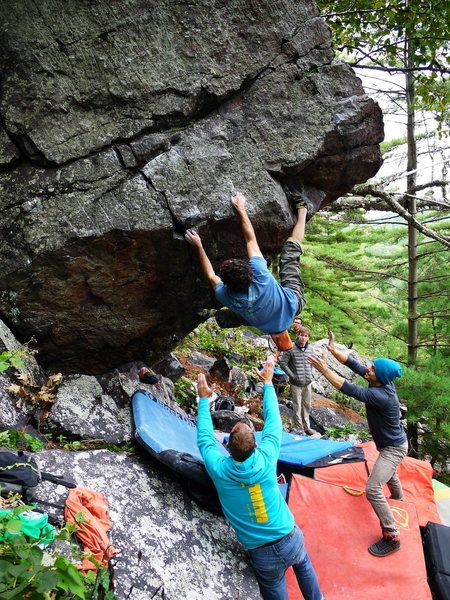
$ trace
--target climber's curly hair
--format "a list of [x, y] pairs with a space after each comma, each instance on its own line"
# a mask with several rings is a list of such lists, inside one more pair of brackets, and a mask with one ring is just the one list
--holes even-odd
[[224, 284], [228, 287], [231, 292], [240, 293], [244, 293], [248, 291], [250, 284], [253, 279], [253, 274], [248, 262], [240, 259], [229, 259], [222, 262], [219, 268], [219, 275]]

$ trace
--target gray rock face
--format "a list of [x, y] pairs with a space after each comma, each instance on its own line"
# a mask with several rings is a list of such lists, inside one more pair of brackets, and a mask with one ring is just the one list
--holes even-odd
[[[15, 369], [11, 367], [6, 371], [0, 374], [0, 431], [7, 429], [17, 429], [26, 425], [34, 411], [32, 406], [19, 402], [18, 396], [9, 392], [8, 389], [13, 383], [18, 384], [13, 376]], [[46, 379], [43, 371], [32, 354], [28, 354], [25, 356], [20, 355], [23, 366], [22, 372], [33, 382], [37, 385], [42, 385]], [[5, 351], [14, 352], [20, 351], [21, 345], [6, 325], [0, 319], [0, 354]]]
[[13, 430], [18, 429], [27, 424], [33, 412], [33, 409], [23, 404], [20, 408], [16, 405], [18, 399], [17, 396], [10, 393], [7, 388], [11, 385], [12, 381], [7, 374], [0, 373], [0, 432], [9, 429]]
[[19, 153], [18, 149], [12, 142], [7, 135], [0, 123], [0, 165], [9, 163], [15, 159], [19, 157]]
[[189, 362], [206, 370], [210, 371], [210, 370], [216, 361], [217, 360], [194, 350], [188, 357]]
[[[253, 600], [260, 599], [257, 583], [243, 551], [230, 527], [223, 518], [204, 511], [187, 494], [183, 487], [171, 477], [157, 464], [144, 456], [140, 457], [100, 450], [87, 452], [43, 451], [36, 456], [42, 470], [72, 478], [77, 485], [102, 493], [108, 501], [113, 528], [109, 531], [109, 536], [117, 551], [117, 557], [113, 559], [116, 593], [120, 599], [147, 600], [161, 588], [155, 598], [182, 598], [188, 600], [224, 600], [238, 597]], [[52, 502], [64, 503], [67, 492], [66, 488], [45, 482], [39, 487], [38, 498]]]
[[[37, 426], [40, 433], [61, 434], [70, 439], [99, 440], [119, 444], [133, 439], [133, 432], [131, 408], [131, 398], [138, 389], [143, 389], [184, 416], [187, 415], [174, 400], [174, 387], [171, 380], [163, 376], [156, 385], [147, 385], [139, 382], [138, 371], [143, 363], [131, 363], [97, 377], [79, 374], [65, 377], [57, 389], [54, 401], [47, 404], [40, 402], [31, 402], [8, 390], [11, 385], [20, 386], [21, 382], [17, 375], [24, 376], [37, 385], [33, 388], [24, 384], [25, 391], [36, 393], [47, 380], [42, 369], [32, 354], [25, 354], [22, 361], [24, 367], [17, 371], [12, 367], [0, 374], [0, 432], [7, 429], [14, 430]], [[4, 323], [0, 319], [0, 353], [5, 350], [16, 351], [21, 349], [21, 345]], [[40, 436], [36, 431], [30, 434]]]
[[324, 428], [336, 426], [342, 426], [348, 423], [350, 421], [345, 416], [341, 414], [337, 411], [330, 407], [312, 407], [311, 414], [316, 421]]
[[[315, 352], [320, 355], [325, 352], [327, 364], [332, 370], [342, 377], [353, 383], [357, 376], [354, 372], [344, 365], [337, 361], [331, 353], [326, 350], [328, 341], [327, 339], [322, 339], [312, 344]], [[334, 387], [317, 371], [313, 368], [313, 374], [316, 390], [327, 397], [331, 398], [336, 391]], [[349, 350], [343, 345], [339, 344], [335, 344], [337, 348], [350, 355], [359, 362], [367, 366], [371, 364], [371, 360], [358, 354], [358, 353], [353, 350]]]
[[154, 370], [158, 373], [162, 374], [173, 382], [175, 382], [179, 379], [184, 375], [186, 371], [178, 359], [174, 354], [170, 353], [169, 355], [160, 361], [154, 366]]
[[6, 0], [0, 4], [0, 69], [2, 73], [0, 104], [0, 222], [2, 279], [0, 285], [0, 312], [23, 340], [35, 335], [43, 365], [67, 372], [101, 373], [123, 362], [141, 359], [152, 365], [200, 322], [198, 311], [215, 304], [209, 289], [201, 280], [197, 258], [182, 237], [187, 227], [197, 226], [214, 263], [245, 252], [239, 224], [229, 202], [231, 192], [241, 190], [248, 196], [248, 207], [263, 251], [269, 256], [278, 252], [294, 221], [283, 188], [302, 187], [324, 197], [324, 205], [375, 174], [381, 163], [379, 144], [383, 137], [381, 112], [349, 67], [334, 60], [328, 31], [312, 1], [239, 0], [183, 3], [169, 0], [148, 4], [135, 0], [124, 0], [119, 3], [48, 0], [39, 2]]
[[58, 433], [66, 432], [71, 436], [84, 439], [100, 439], [113, 443], [120, 443], [124, 441], [130, 441], [133, 437], [130, 407], [123, 409], [119, 407], [113, 398], [105, 393], [95, 377], [83, 375], [73, 375], [64, 380], [58, 390], [57, 397], [45, 422], [45, 429], [51, 432]]

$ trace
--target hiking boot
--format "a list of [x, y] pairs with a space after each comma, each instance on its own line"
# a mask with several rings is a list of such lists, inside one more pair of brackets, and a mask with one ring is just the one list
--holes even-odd
[[379, 557], [383, 557], [393, 553], [400, 549], [400, 540], [398, 535], [394, 536], [385, 531], [381, 540], [372, 545], [368, 549], [369, 553], [375, 556]]
[[302, 429], [296, 428], [291, 428], [288, 432], [294, 435], [299, 435], [304, 436], [306, 435], [304, 431]]

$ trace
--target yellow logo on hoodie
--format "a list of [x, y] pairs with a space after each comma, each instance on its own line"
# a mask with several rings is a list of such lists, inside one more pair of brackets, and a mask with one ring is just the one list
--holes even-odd
[[268, 521], [268, 517], [266, 508], [260, 484], [256, 484], [248, 488], [250, 495], [250, 499], [255, 513], [256, 519], [258, 523], [264, 523]]

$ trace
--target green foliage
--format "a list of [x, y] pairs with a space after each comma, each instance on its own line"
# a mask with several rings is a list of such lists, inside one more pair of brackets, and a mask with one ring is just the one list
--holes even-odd
[[105, 441], [101, 439], [73, 440], [68, 440], [68, 438], [62, 434], [57, 436], [54, 441], [52, 434], [46, 434], [47, 439], [52, 442], [63, 447], [64, 449], [72, 451], [105, 449], [111, 452], [126, 452], [134, 455], [137, 451], [137, 446], [133, 443], [126, 443], [116, 444]]
[[26, 448], [32, 451], [33, 452], [38, 452], [44, 448], [45, 447], [45, 443], [41, 440], [26, 433], [23, 433], [23, 436]]
[[[358, 352], [369, 357], [385, 356], [407, 363], [408, 276], [407, 231], [402, 227], [369, 225], [354, 212], [335, 215], [316, 215], [308, 225], [304, 260], [304, 276], [308, 303], [302, 314], [305, 324], [312, 327], [312, 340], [325, 337], [328, 329], [333, 329], [337, 341], [354, 347]], [[420, 257], [418, 288], [418, 355], [416, 380], [409, 393], [408, 418], [411, 423], [426, 424], [419, 456], [432, 456], [433, 461], [444, 463], [447, 452], [448, 422], [443, 415], [449, 404], [448, 383], [444, 373], [448, 373], [450, 329], [448, 298], [450, 294], [450, 281], [448, 275], [448, 254], [437, 242], [428, 241], [420, 246]], [[433, 225], [435, 229], [444, 232], [448, 226], [443, 219]], [[420, 220], [429, 220], [438, 215], [429, 210]], [[396, 387], [400, 390], [410, 378], [407, 374]], [[345, 405], [358, 409], [346, 400]], [[361, 223], [354, 224], [359, 217]]]
[[[38, 600], [58, 600], [63, 598], [98, 599], [102, 598], [113, 600], [117, 597], [109, 590], [109, 577], [107, 569], [101, 564], [97, 575], [86, 577], [79, 571], [69, 559], [60, 554], [48, 555], [39, 547], [47, 541], [42, 537], [34, 538], [22, 533], [22, 522], [16, 517], [31, 508], [26, 506], [20, 506], [0, 515], [0, 536], [3, 540], [0, 546], [0, 597], [5, 600], [19, 600], [23, 599]], [[77, 528], [67, 524], [57, 535], [57, 539], [68, 540]], [[73, 545], [72, 552], [77, 555], [77, 546]], [[13, 535], [5, 536], [6, 532]]]
[[21, 431], [11, 431], [7, 430], [0, 433], [0, 446], [15, 449], [18, 447], [18, 444], [21, 437]]
[[[304, 260], [305, 268], [303, 272], [308, 303], [302, 314], [305, 324], [312, 328], [312, 340], [326, 337], [328, 329], [333, 329], [337, 341], [348, 345], [352, 343], [359, 352], [371, 357], [386, 356], [405, 362], [407, 355], [407, 288], [408, 260], [406, 240], [407, 233], [404, 227], [381, 226], [375, 227], [365, 222], [350, 225], [344, 221], [355, 220], [355, 215], [341, 214], [337, 215], [315, 215], [308, 228]], [[427, 242], [422, 248], [418, 283], [420, 319], [418, 342], [419, 346], [419, 363], [448, 345], [450, 337], [450, 322], [448, 310], [448, 297], [450, 293], [450, 281], [448, 277], [448, 257], [438, 242]], [[445, 221], [435, 226], [445, 232]], [[435, 214], [428, 210], [425, 218], [431, 219]]]
[[391, 73], [406, 72], [408, 68], [414, 68], [416, 106], [434, 112], [437, 119], [442, 125], [449, 119], [448, 84], [448, 73], [450, 69], [448, 26], [450, 19], [450, 4], [441, 0], [411, 0], [407, 3], [403, 0], [318, 0], [318, 4], [332, 32], [333, 40], [338, 51], [345, 52], [346, 58], [355, 66], [381, 70]]
[[196, 409], [196, 402], [197, 390], [195, 386], [191, 380], [183, 376], [176, 382], [174, 388], [175, 398], [177, 402], [182, 408], [187, 409]]
[[418, 423], [422, 424], [420, 437], [421, 449], [421, 455], [430, 455], [432, 464], [436, 462], [445, 462], [446, 457], [450, 456], [450, 381], [449, 360], [440, 354], [436, 354], [419, 366], [404, 369], [402, 378], [396, 381], [396, 386], [399, 396], [407, 405], [407, 418], [409, 423]]
[[0, 446], [15, 449], [26, 449], [36, 453], [45, 447], [45, 443], [38, 438], [35, 437], [21, 431], [15, 431], [7, 430], [0, 433]]
[[0, 353], [0, 373], [5, 372], [8, 368], [13, 367], [17, 369], [24, 369], [23, 358], [27, 353], [27, 349], [23, 349], [15, 350], [6, 350]]
[[362, 353], [368, 350], [373, 351], [373, 345], [368, 343], [368, 337], [374, 329], [373, 322], [384, 319], [387, 311], [379, 298], [379, 294], [374, 292], [374, 285], [378, 280], [384, 281], [394, 275], [394, 271], [385, 265], [385, 255], [394, 258], [398, 250], [387, 245], [383, 233], [365, 225], [360, 211], [346, 215], [347, 219], [363, 221], [361, 225], [350, 225], [335, 215], [316, 215], [308, 226], [302, 272], [304, 278], [308, 302], [302, 314], [303, 322], [311, 328], [311, 340], [325, 338], [329, 329], [333, 330], [338, 341], [348, 346], [352, 344]]
[[336, 439], [347, 438], [348, 436], [355, 435], [360, 439], [364, 440], [368, 440], [372, 439], [370, 432], [366, 429], [358, 426], [352, 422], [348, 422], [341, 426], [335, 426], [326, 428], [326, 433], [329, 438]]
[[193, 349], [211, 354], [218, 358], [226, 358], [233, 362], [233, 355], [238, 354], [242, 356], [242, 361], [248, 365], [253, 366], [258, 366], [266, 357], [266, 350], [246, 340], [242, 335], [242, 330], [250, 328], [223, 329], [219, 327], [214, 319], [210, 319], [199, 325], [195, 332], [188, 337], [183, 345], [178, 349], [183, 352]]
[[335, 402], [352, 410], [361, 416], [366, 418], [365, 404], [358, 401], [336, 390], [332, 395], [331, 399]]
[[380, 145], [381, 154], [383, 155], [395, 148], [400, 146], [406, 143], [406, 137], [401, 137], [403, 138], [393, 138], [387, 141], [382, 142]]
[[[86, 440], [68, 440], [66, 436], [62, 435], [57, 436], [54, 441], [51, 433], [45, 436], [48, 440], [61, 446], [65, 449], [73, 451], [84, 450], [105, 449], [114, 452], [121, 452], [136, 453], [137, 446], [133, 443], [113, 444], [100, 439]], [[38, 452], [45, 448], [46, 444], [41, 440], [25, 432], [19, 431], [6, 430], [0, 433], [0, 446], [15, 449], [24, 449], [33, 452]]]
[[189, 336], [186, 341], [188, 342], [187, 347], [190, 351], [193, 349], [211, 354], [217, 357], [225, 357], [229, 351], [229, 345], [227, 342], [225, 337], [221, 335], [222, 331], [212, 318], [204, 323], [201, 323], [197, 328], [194, 333]]
[[[393, 138], [387, 141], [383, 141], [380, 145], [381, 154], [383, 155], [387, 153], [393, 149], [403, 145], [407, 143], [406, 136], [401, 138]], [[420, 139], [424, 139], [429, 136], [429, 132], [424, 132], [420, 133], [416, 133], [415, 136], [416, 141]], [[450, 95], [450, 88], [449, 93]]]

